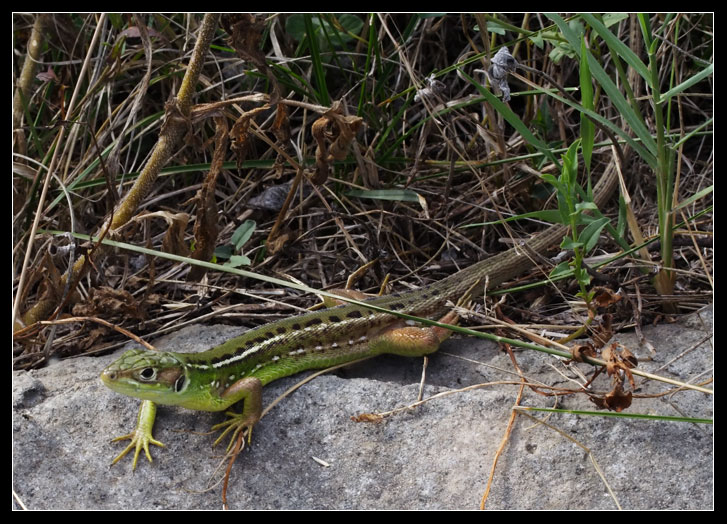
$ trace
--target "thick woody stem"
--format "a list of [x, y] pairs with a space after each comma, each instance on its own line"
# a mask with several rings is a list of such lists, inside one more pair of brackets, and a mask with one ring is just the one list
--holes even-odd
[[[152, 155], [132, 187], [114, 211], [110, 226], [105, 222], [99, 229], [99, 237], [109, 230], [110, 235], [129, 221], [153, 186], [160, 171], [175, 151], [186, 130], [193, 97], [205, 57], [215, 33], [220, 18], [220, 14], [206, 14], [203, 19], [193, 53], [176, 97], [167, 107], [166, 120]], [[25, 325], [47, 318], [58, 305], [56, 297], [39, 300], [24, 316], [23, 321]], [[71, 278], [75, 283], [88, 265], [85, 256], [81, 256], [74, 264]], [[100, 246], [92, 254], [95, 261], [106, 251]], [[60, 286], [66, 285], [64, 276]]]

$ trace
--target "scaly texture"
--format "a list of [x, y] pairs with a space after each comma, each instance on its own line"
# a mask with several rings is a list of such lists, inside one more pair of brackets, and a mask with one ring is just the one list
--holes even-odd
[[[250, 429], [260, 419], [262, 387], [271, 381], [309, 369], [319, 369], [385, 353], [407, 356], [419, 356], [435, 352], [450, 331], [440, 327], [417, 327], [409, 325], [397, 316], [368, 308], [364, 305], [348, 304], [277, 321], [251, 330], [216, 347], [200, 353], [157, 352], [142, 350], [130, 350], [104, 370], [101, 376], [103, 383], [117, 392], [144, 400], [136, 431], [119, 439], [131, 439], [132, 443], [115, 459], [114, 463], [135, 447], [134, 468], [141, 449], [145, 450], [149, 461], [148, 443], [161, 445], [151, 437], [155, 409], [149, 403], [177, 405], [197, 410], [220, 411], [242, 400], [244, 404], [242, 413], [215, 427], [235, 432]], [[440, 318], [443, 323], [456, 323], [457, 316], [449, 311], [448, 302], [456, 302], [464, 296], [478, 296], [486, 285], [493, 288], [523, 272], [534, 264], [533, 256], [544, 253], [547, 248], [562, 239], [567, 232], [566, 226], [554, 225], [522, 244], [423, 288], [366, 300], [365, 303], [396, 312], [421, 317]], [[612, 161], [594, 190], [596, 205], [602, 205], [616, 186], [615, 165]]]

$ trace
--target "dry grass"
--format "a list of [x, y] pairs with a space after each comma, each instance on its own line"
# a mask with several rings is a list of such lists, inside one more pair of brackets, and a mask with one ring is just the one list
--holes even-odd
[[[541, 222], [530, 219], [478, 228], [461, 227], [557, 206], [552, 189], [538, 176], [543, 173], [561, 174], [556, 162], [580, 134], [580, 111], [511, 77], [509, 107], [547, 149], [548, 155], [528, 144], [459, 71], [485, 83], [483, 75], [495, 50], [505, 44], [518, 61], [546, 75], [520, 71], [523, 78], [551, 90], [550, 78], [579, 100], [579, 59], [571, 57], [557, 26], [541, 15], [443, 16], [399, 15], [224, 17], [205, 56], [192, 100], [192, 115], [182, 114], [183, 137], [130, 218], [112, 236], [121, 241], [190, 257], [196, 251], [223, 263], [232, 255], [248, 257], [253, 272], [293, 278], [315, 288], [342, 287], [351, 273], [374, 261], [355, 283], [360, 290], [376, 292], [388, 274], [393, 289], [426, 284], [511, 246], [513, 241], [541, 229]], [[158, 143], [169, 101], [179, 93], [203, 15], [65, 15], [45, 15], [40, 30], [39, 62], [16, 106], [13, 151], [13, 196], [14, 288], [25, 324], [15, 348], [16, 367], [28, 368], [56, 356], [108, 350], [124, 339], [107, 328], [87, 324], [48, 326], [29, 325], [27, 313], [40, 303], [53, 302], [44, 319], [68, 315], [100, 317], [143, 336], [166, 330], [195, 319], [256, 325], [313, 305], [312, 297], [219, 272], [191, 272], [190, 265], [123, 251], [97, 250], [91, 244], [39, 232], [33, 236], [27, 266], [23, 265], [36, 212], [42, 229], [98, 234], [131, 189]], [[685, 313], [711, 301], [711, 192], [704, 190], [713, 184], [712, 75], [672, 98], [664, 123], [670, 145], [698, 130], [675, 149], [675, 204], [700, 195], [676, 213], [677, 222], [688, 220], [673, 244], [678, 286], [675, 297], [657, 296], [640, 259], [624, 259], [603, 271], [632, 296], [639, 323], [661, 315], [665, 299]], [[660, 41], [655, 54], [662, 93], [702, 71], [713, 59], [712, 20], [709, 14], [651, 18], [651, 29]], [[657, 234], [655, 174], [639, 154], [632, 154], [623, 174], [633, 216], [645, 239]], [[585, 25], [592, 54], [644, 116], [646, 129], [656, 137], [649, 88]], [[567, 301], [578, 288], [565, 284], [560, 292], [538, 290], [537, 297], [518, 295], [509, 314], [518, 318], [521, 305], [533, 323], [568, 309]], [[21, 85], [35, 16], [14, 15], [14, 76]], [[637, 19], [633, 16], [611, 24], [610, 30], [647, 63]], [[621, 127], [624, 116], [596, 83], [594, 112]], [[592, 172], [597, 178], [613, 154], [606, 136], [597, 127]], [[604, 211], [627, 242], [632, 240], [615, 206]], [[69, 286], [63, 279], [82, 254], [91, 260]], [[604, 236], [597, 253], [617, 253], [619, 246]], [[630, 322], [636, 312], [628, 306], [614, 312], [619, 322]], [[53, 154], [57, 150], [46, 198], [39, 204]], [[630, 80], [631, 97], [618, 79], [620, 66]], [[72, 92], [78, 90], [72, 113], [67, 114]], [[421, 94], [433, 72], [438, 82]], [[325, 112], [341, 100], [339, 112]]]

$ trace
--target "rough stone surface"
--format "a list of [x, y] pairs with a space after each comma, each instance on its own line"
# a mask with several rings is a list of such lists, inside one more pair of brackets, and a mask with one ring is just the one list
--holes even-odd
[[[375, 424], [352, 422], [351, 416], [405, 406], [417, 399], [422, 360], [383, 356], [329, 375], [319, 376], [279, 403], [255, 428], [252, 447], [244, 452], [232, 468], [227, 498], [232, 509], [478, 509], [497, 450], [503, 439], [520, 386], [516, 385], [509, 358], [488, 341], [452, 338], [429, 361], [424, 397], [480, 383], [483, 387], [444, 396]], [[224, 415], [164, 407], [159, 408], [154, 434], [167, 448], [152, 447], [153, 463], [140, 456], [137, 472], [132, 472], [130, 456], [112, 468], [109, 462], [124, 446], [109, 439], [129, 432], [135, 424], [138, 402], [106, 389], [97, 376], [118, 354], [103, 357], [69, 359], [34, 372], [13, 373], [13, 483], [17, 500], [30, 509], [220, 509], [221, 485], [207, 486], [220, 480], [225, 468], [218, 468], [223, 450], [211, 447], [214, 437], [206, 433]], [[617, 501], [625, 509], [709, 509], [713, 507], [713, 432], [712, 425], [565, 414], [532, 413], [549, 426], [524, 416], [516, 417], [511, 434], [498, 462], [487, 504], [489, 509], [614, 509]], [[713, 373], [712, 309], [673, 323], [643, 330], [658, 352], [652, 362], [642, 360], [648, 353], [633, 335], [618, 335], [640, 358], [639, 368], [683, 381], [703, 381]], [[713, 397], [689, 390], [657, 398], [636, 398], [627, 412], [712, 418]], [[223, 326], [194, 326], [153, 342], [161, 349], [200, 351], [241, 333], [242, 329]], [[526, 350], [516, 350], [518, 362], [530, 380], [571, 388], [579, 378], [556, 358]], [[282, 379], [264, 388], [266, 405], [302, 377]], [[561, 399], [560, 408], [595, 410], [582, 394]], [[526, 390], [521, 405], [553, 407], [555, 400]], [[638, 394], [664, 392], [671, 386], [655, 382], [643, 382]], [[599, 378], [594, 388], [606, 392], [609, 383]], [[690, 352], [669, 364], [672, 359], [693, 346]]]

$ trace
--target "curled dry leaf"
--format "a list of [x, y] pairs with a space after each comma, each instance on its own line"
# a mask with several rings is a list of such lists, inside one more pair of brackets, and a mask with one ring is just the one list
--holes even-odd
[[52, 81], [56, 84], [60, 83], [59, 79], [50, 65], [49, 65], [47, 70], [43, 72], [38, 73], [36, 76], [37, 79], [43, 82], [48, 82]]
[[231, 149], [235, 152], [237, 159], [238, 170], [244, 161], [249, 150], [250, 138], [250, 131], [249, 131], [251, 119], [258, 114], [262, 112], [270, 109], [270, 104], [265, 105], [252, 109], [243, 113], [236, 121], [230, 130], [229, 135], [232, 141]]
[[627, 408], [631, 405], [632, 397], [631, 391], [623, 391], [623, 385], [624, 377], [628, 378], [631, 387], [633, 390], [636, 386], [631, 369], [637, 366], [638, 362], [636, 358], [630, 350], [621, 344], [614, 343], [602, 349], [601, 356], [606, 362], [606, 371], [611, 378], [613, 383], [613, 387], [611, 391], [602, 398], [594, 396], [590, 400], [599, 407], [619, 412]]
[[189, 248], [184, 240], [184, 236], [189, 217], [186, 213], [173, 213], [166, 211], [159, 211], [155, 212], [140, 214], [132, 219], [137, 222], [146, 219], [156, 217], [163, 218], [167, 223], [168, 227], [162, 242], [162, 250], [168, 253], [186, 256], [189, 254]]
[[243, 60], [250, 62], [262, 73], [266, 76], [272, 87], [271, 102], [276, 104], [279, 97], [280, 89], [277, 79], [268, 65], [264, 53], [261, 48], [261, 44], [266, 28], [265, 15], [258, 17], [252, 14], [240, 13], [222, 15], [221, 22], [223, 27], [230, 37], [229, 43]]
[[172, 133], [172, 130], [183, 127], [187, 129], [189, 135], [191, 131], [191, 119], [185, 114], [180, 106], [179, 100], [175, 97], [165, 102], [165, 115], [160, 134], [165, 135]]
[[341, 101], [337, 101], [332, 104], [331, 108], [312, 124], [311, 132], [317, 143], [316, 156], [316, 171], [311, 177], [311, 181], [316, 184], [322, 184], [327, 179], [330, 162], [334, 160], [342, 160], [346, 158], [350, 146], [363, 122], [362, 117], [344, 115]]
[[[206, 261], [210, 260], [213, 256], [219, 233], [218, 220], [218, 210], [215, 198], [216, 181], [224, 163], [228, 141], [228, 130], [226, 118], [220, 116], [214, 116], [216, 129], [214, 137], [215, 147], [210, 168], [201, 187], [196, 196], [197, 204], [196, 210], [197, 214], [194, 227], [195, 247], [192, 257], [197, 260]], [[192, 266], [188, 277], [188, 281], [199, 281], [206, 272], [206, 269], [199, 266]]]
[[633, 379], [631, 375], [630, 370], [638, 365], [638, 361], [631, 351], [624, 346], [618, 343], [614, 343], [602, 350], [602, 357], [607, 363], [607, 371], [609, 375], [614, 375], [620, 370], [624, 371], [627, 376], [629, 376], [631, 382], [633, 383]]
[[59, 299], [63, 292], [63, 287], [61, 284], [61, 275], [48, 252], [46, 251], [43, 256], [42, 262], [40, 266], [40, 274], [38, 275], [41, 279], [41, 296], [46, 297], [54, 297], [55, 299]]
[[168, 227], [163, 239], [162, 246], [162, 250], [165, 252], [182, 256], [187, 256], [189, 253], [189, 248], [185, 241], [185, 232], [189, 217], [186, 213], [171, 214], [171, 220], [168, 220]]
[[290, 126], [288, 110], [287, 106], [284, 104], [278, 104], [276, 108], [276, 116], [271, 129], [279, 143], [283, 144], [287, 143], [290, 138]]
[[591, 337], [594, 347], [601, 348], [613, 337], [612, 320], [612, 315], [608, 314], [604, 314], [601, 318], [600, 322], [594, 323], [591, 326]]
[[[140, 39], [142, 35], [141, 34], [141, 30], [136, 26], [131, 26], [124, 30], [119, 33], [119, 37], [125, 37], [128, 39]], [[163, 35], [154, 29], [153, 27], [145, 26], [146, 31], [150, 37], [166, 40]]]
[[602, 398], [595, 396], [590, 397], [590, 399], [595, 405], [601, 409], [607, 409], [613, 411], [620, 412], [630, 407], [632, 400], [632, 393], [629, 391], [624, 392], [620, 383], [614, 385], [614, 388]]
[[268, 242], [267, 247], [269, 253], [272, 254], [276, 253], [278, 251], [294, 237], [293, 233], [286, 230], [281, 232]]
[[596, 353], [594, 348], [591, 343], [587, 343], [583, 344], [579, 344], [572, 346], [571, 351], [572, 359], [577, 362], [584, 362], [584, 357], [594, 357]]
[[597, 307], [607, 307], [618, 302], [623, 298], [621, 294], [610, 289], [605, 287], [598, 286], [593, 289], [594, 292], [593, 301]]

